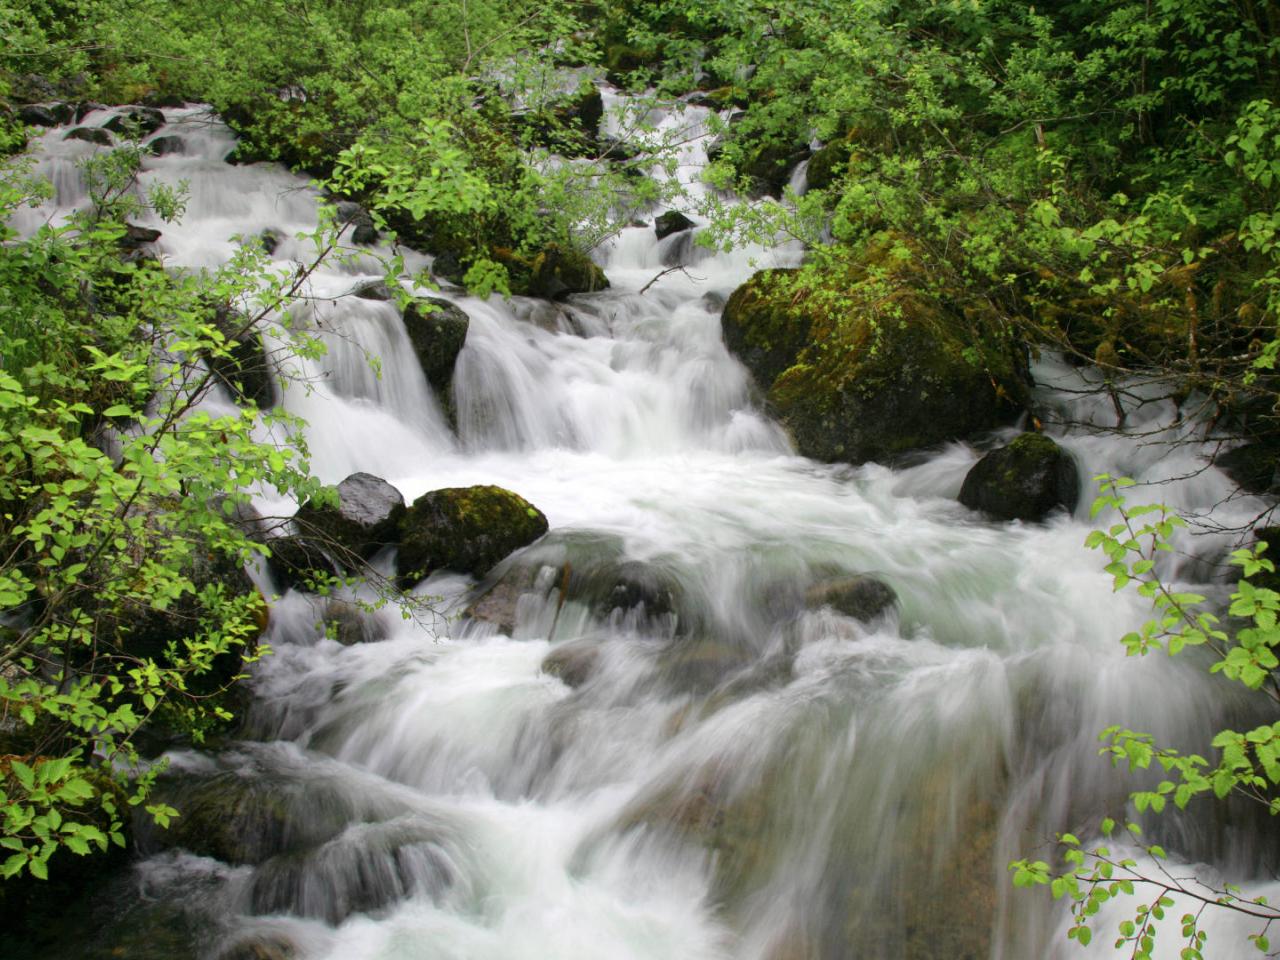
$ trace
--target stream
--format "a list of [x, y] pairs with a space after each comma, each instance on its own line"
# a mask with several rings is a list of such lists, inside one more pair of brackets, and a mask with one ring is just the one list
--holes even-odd
[[[1136, 591], [1114, 592], [1100, 555], [1084, 550], [1096, 473], [1134, 476], [1133, 502], [1159, 501], [1232, 527], [1266, 509], [1205, 462], [1204, 430], [1163, 402], [1135, 406], [1120, 436], [1093, 373], [1044, 356], [1033, 368], [1046, 429], [1077, 458], [1082, 505], [1043, 524], [993, 523], [955, 501], [979, 449], [955, 443], [903, 467], [825, 465], [797, 456], [720, 338], [723, 300], [758, 269], [799, 263], [797, 244], [713, 252], [633, 225], [595, 251], [612, 287], [557, 303], [441, 292], [471, 318], [452, 384], [456, 430], [419, 368], [395, 305], [350, 296], [357, 283], [381, 275], [372, 251], [314, 274], [310, 322], [330, 347], [322, 361], [299, 362], [280, 402], [303, 418], [314, 471], [329, 484], [360, 470], [389, 480], [409, 502], [430, 489], [492, 483], [517, 492], [546, 513], [551, 533], [498, 568], [524, 584], [505, 622], [465, 616], [476, 582], [440, 573], [414, 588], [432, 613], [406, 619], [393, 607], [362, 615], [367, 642], [344, 645], [322, 630], [327, 600], [272, 585], [271, 656], [255, 666], [245, 737], [217, 750], [170, 753], [173, 804], [219, 825], [242, 855], [225, 860], [156, 845], [104, 895], [93, 932], [68, 926], [63, 957], [199, 957], [211, 960], [783, 960], [1079, 957], [1062, 904], [1012, 887], [1006, 863], [1021, 856], [1049, 859], [1056, 831], [1090, 831], [1140, 785], [1098, 756], [1098, 732], [1118, 722], [1184, 748], [1254, 709], [1233, 686], [1210, 677], [1194, 656], [1127, 658], [1118, 639], [1150, 616]], [[169, 265], [199, 270], [227, 261], [240, 238], [277, 230], [279, 264], [307, 257], [298, 233], [316, 229], [318, 193], [275, 164], [227, 165], [235, 137], [204, 108], [169, 109], [158, 136], [182, 136], [184, 152], [146, 159], [142, 182], [185, 183], [190, 197], [181, 223], [162, 225], [156, 248]], [[1248, 817], [1167, 816], [1150, 826], [1187, 868], [1265, 883], [1278, 852]], [[86, 201], [75, 160], [101, 148], [46, 133], [35, 171], [55, 182], [56, 198], [18, 223], [26, 231]], [[1222, 599], [1231, 534], [1180, 535], [1161, 573]], [[870, 573], [893, 587], [898, 605], [867, 623], [803, 601], [813, 584]], [[564, 565], [586, 581], [626, 569], [644, 586], [640, 603], [618, 608], [560, 598]], [[707, 141], [706, 108], [659, 114], [659, 129], [690, 131], [676, 175], [696, 194]], [[1206, 918], [1214, 957], [1257, 955], [1224, 917]], [[541, 668], [554, 651], [579, 669], [571, 684]], [[1116, 913], [1088, 951], [1111, 955]], [[296, 509], [262, 496], [264, 515]], [[1160, 948], [1177, 957], [1176, 928]]]

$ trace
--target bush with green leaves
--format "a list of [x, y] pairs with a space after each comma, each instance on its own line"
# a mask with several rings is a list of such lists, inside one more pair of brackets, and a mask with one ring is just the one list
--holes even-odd
[[[309, 471], [299, 426], [278, 410], [206, 404], [210, 392], [247, 361], [238, 344], [268, 328], [292, 349], [315, 357], [322, 344], [290, 324], [289, 303], [300, 294], [314, 264], [273, 268], [249, 244], [222, 269], [202, 274], [172, 272], [123, 248], [124, 218], [144, 204], [172, 216], [181, 210], [181, 196], [162, 190], [140, 200], [136, 188], [137, 150], [128, 149], [89, 161], [90, 208], [23, 238], [5, 225], [20, 206], [44, 200], [48, 191], [14, 162], [0, 169], [0, 573], [0, 851], [0, 876], [46, 876], [50, 858], [62, 848], [79, 855], [123, 843], [129, 808], [143, 806], [163, 825], [176, 811], [148, 803], [148, 791], [160, 768], [142, 759], [140, 737], [199, 739], [230, 717], [226, 695], [246, 664], [265, 653], [266, 600], [242, 571], [268, 550], [239, 519], [254, 493], [267, 491], [299, 500], [325, 495]], [[286, 448], [266, 439], [275, 427], [287, 427], [295, 442]], [[320, 259], [333, 247], [331, 230], [316, 236]]]
[[[1187, 522], [1161, 505], [1129, 505], [1121, 491], [1134, 481], [1102, 475], [1102, 493], [1093, 503], [1092, 516], [1115, 510], [1119, 520], [1089, 535], [1086, 546], [1104, 551], [1116, 590], [1133, 586], [1152, 603], [1157, 616], [1121, 639], [1129, 656], [1142, 656], [1161, 651], [1173, 657], [1190, 648], [1204, 648], [1212, 658], [1208, 668], [1279, 706], [1280, 593], [1259, 583], [1276, 570], [1263, 542], [1235, 551], [1230, 558], [1242, 573], [1226, 613], [1241, 625], [1229, 632], [1201, 594], [1174, 589], [1157, 574], [1157, 555], [1171, 551], [1171, 536]], [[1270, 951], [1269, 927], [1280, 920], [1280, 907], [1268, 903], [1266, 896], [1248, 896], [1237, 886], [1166, 869], [1167, 853], [1160, 844], [1147, 842], [1136, 819], [1122, 826], [1108, 816], [1096, 827], [1107, 842], [1089, 847], [1071, 832], [1058, 835], [1058, 865], [1042, 860], [1021, 859], [1009, 864], [1017, 887], [1048, 885], [1054, 898], [1070, 901], [1074, 922], [1067, 935], [1086, 946], [1095, 932], [1091, 924], [1107, 901], [1120, 897], [1138, 897], [1134, 917], [1119, 922], [1117, 947], [1131, 947], [1134, 958], [1151, 958], [1160, 922], [1179, 900], [1197, 908], [1179, 918], [1183, 958], [1199, 960], [1206, 950], [1205, 910], [1227, 910], [1258, 922], [1249, 938], [1261, 953]], [[1128, 771], [1160, 771], [1164, 778], [1128, 797], [1137, 815], [1163, 813], [1170, 802], [1178, 810], [1186, 810], [1197, 798], [1238, 799], [1261, 806], [1273, 816], [1280, 812], [1280, 721], [1268, 721], [1246, 730], [1207, 731], [1205, 756], [1159, 745], [1152, 735], [1115, 725], [1101, 732], [1101, 754]], [[1113, 849], [1110, 842], [1116, 833], [1145, 854], [1145, 862]]]

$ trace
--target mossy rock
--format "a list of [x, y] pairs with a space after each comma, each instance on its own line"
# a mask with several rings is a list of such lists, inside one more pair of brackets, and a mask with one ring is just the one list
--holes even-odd
[[435, 298], [421, 298], [408, 305], [404, 314], [405, 328], [418, 360], [429, 383], [443, 396], [447, 397], [451, 386], [454, 369], [458, 355], [464, 347], [469, 326], [469, 317], [461, 308], [447, 301]]
[[548, 531], [548, 520], [539, 510], [517, 494], [497, 486], [485, 485], [432, 491], [415, 500], [399, 521], [400, 548], [397, 557], [397, 574], [406, 582], [413, 582], [435, 569], [446, 569], [481, 576], [509, 554], [532, 543]]
[[548, 299], [561, 299], [571, 294], [593, 292], [609, 288], [609, 282], [603, 270], [585, 254], [558, 244], [550, 244], [532, 261], [526, 292], [531, 295]]
[[758, 384], [765, 390], [788, 368], [794, 364], [809, 342], [811, 322], [806, 312], [794, 310], [781, 281], [797, 272], [784, 269], [767, 269], [757, 273], [734, 291], [725, 305], [722, 317], [722, 332], [727, 347], [749, 370]]
[[867, 251], [865, 262], [837, 271], [766, 271], [735, 291], [724, 312], [725, 345], [746, 364], [803, 455], [827, 462], [893, 461], [909, 453], [949, 441], [966, 438], [1013, 421], [1022, 411], [1026, 384], [1012, 347], [972, 343], [966, 320], [926, 292], [927, 284], [906, 245], [887, 237]]
[[964, 505], [1003, 520], [1041, 521], [1056, 509], [1074, 510], [1079, 498], [1079, 484], [1075, 460], [1068, 452], [1044, 434], [1024, 433], [1009, 444], [986, 454], [966, 475], [958, 498]]

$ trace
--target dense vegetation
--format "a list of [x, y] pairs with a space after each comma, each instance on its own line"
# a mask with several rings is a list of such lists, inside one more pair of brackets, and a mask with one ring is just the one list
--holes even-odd
[[[790, 233], [810, 245], [804, 267], [776, 278], [775, 299], [813, 322], [779, 370], [769, 398], [780, 409], [854, 376], [896, 326], [909, 327], [992, 387], [991, 403], [1018, 404], [1024, 350], [1054, 347], [1113, 374], [1157, 380], [1251, 442], [1274, 473], [1280, 272], [1280, 11], [1254, 0], [1079, 0], [1042, 9], [1012, 0], [681, 0], [605, 3], [474, 0], [164, 2], [160, 0], [0, 0], [0, 149], [19, 160], [26, 139], [18, 106], [38, 101], [210, 102], [241, 136], [240, 160], [278, 159], [323, 179], [407, 243], [438, 253], [437, 270], [479, 291], [555, 293], [603, 284], [586, 253], [660, 193], [643, 171], [669, 157], [669, 146], [651, 138], [638, 145], [598, 138], [594, 76], [661, 98], [701, 91], [699, 101], [729, 110], [707, 181], [748, 194], [780, 196], [794, 164], [808, 158], [808, 192], [787, 202], [736, 208], [707, 199], [705, 245]], [[217, 572], [262, 552], [229, 517], [260, 482], [304, 498], [315, 492], [301, 452], [293, 459], [254, 442], [259, 411], [215, 421], [183, 416], [205, 387], [199, 356], [237, 361], [225, 304], [265, 317], [292, 296], [291, 278], [271, 275], [250, 255], [213, 277], [176, 277], [121, 252], [129, 201], [129, 150], [101, 170], [97, 207], [69, 226], [0, 245], [0, 458], [0, 604], [7, 612], [0, 661], [4, 741], [4, 874], [42, 874], [59, 846], [80, 854], [120, 841], [124, 807], [147, 802], [134, 734], [159, 720], [190, 737], [208, 728], [202, 705], [213, 711], [260, 628], [261, 597]], [[0, 182], [0, 223], [37, 189], [12, 161]], [[170, 621], [181, 606], [180, 644], [156, 642], [147, 617]], [[110, 456], [98, 448], [104, 424], [124, 441]], [[148, 201], [177, 217], [179, 196]], [[1258, 789], [1268, 803], [1275, 780], [1269, 766]], [[1243, 613], [1274, 608], [1267, 596]]]

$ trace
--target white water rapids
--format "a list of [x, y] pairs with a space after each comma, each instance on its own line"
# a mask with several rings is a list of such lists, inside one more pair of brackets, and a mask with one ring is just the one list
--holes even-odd
[[[358, 470], [387, 478], [410, 500], [433, 488], [498, 483], [543, 509], [552, 531], [531, 555], [639, 565], [679, 587], [678, 613], [605, 615], [570, 602], [558, 611], [549, 568], [508, 631], [461, 616], [471, 580], [439, 574], [416, 591], [442, 597], [434, 625], [379, 611], [375, 642], [344, 646], [317, 630], [322, 601], [288, 591], [272, 609], [271, 657], [256, 667], [251, 738], [214, 753], [177, 752], [172, 765], [193, 780], [246, 789], [289, 842], [265, 863], [231, 864], [172, 850], [148, 857], [130, 875], [129, 902], [163, 905], [197, 933], [198, 955], [343, 960], [760, 960], [1075, 956], [1060, 904], [1011, 888], [1005, 864], [1017, 856], [1048, 857], [1055, 831], [1090, 829], [1137, 786], [1097, 756], [1097, 732], [1115, 722], [1154, 733], [1160, 742], [1191, 747], [1244, 709], [1232, 686], [1211, 680], [1193, 658], [1127, 660], [1118, 639], [1150, 614], [1134, 591], [1114, 593], [1100, 557], [1083, 550], [1095, 473], [1167, 482], [1132, 495], [1239, 524], [1264, 510], [1203, 461], [1209, 446], [1157, 443], [1194, 432], [1164, 403], [1135, 410], [1128, 428], [1162, 433], [1139, 440], [1077, 426], [1048, 427], [1077, 458], [1084, 492], [1078, 514], [1037, 525], [991, 523], [954, 500], [977, 451], [958, 443], [909, 468], [826, 466], [796, 456], [720, 340], [719, 306], [757, 268], [798, 263], [794, 246], [710, 254], [637, 225], [596, 252], [613, 287], [560, 304], [445, 294], [471, 317], [454, 378], [455, 434], [417, 364], [395, 306], [343, 295], [378, 269], [370, 259], [319, 271], [312, 284], [330, 353], [284, 393], [285, 407], [305, 417], [315, 471], [331, 484]], [[226, 261], [239, 237], [279, 231], [278, 262], [307, 256], [295, 235], [317, 225], [316, 196], [304, 181], [272, 165], [228, 166], [231, 135], [199, 109], [171, 110], [159, 135], [182, 135], [186, 152], [146, 160], [143, 180], [189, 185], [187, 213], [156, 244], [168, 264], [199, 269]], [[1190, 862], [1209, 858], [1231, 878], [1263, 877], [1276, 859], [1246, 824], [1167, 817], [1160, 838]], [[898, 612], [871, 625], [784, 602], [817, 578], [874, 572], [898, 592]], [[24, 215], [23, 229], [85, 201], [74, 160], [100, 148], [46, 134], [38, 169], [58, 186], [51, 206]], [[1109, 399], [1073, 393], [1089, 375], [1045, 360], [1037, 368], [1041, 403], [1075, 421], [1113, 422]], [[1231, 538], [1184, 537], [1165, 574], [1191, 583], [1212, 578]], [[594, 673], [576, 689], [539, 669], [548, 652], [574, 642], [598, 651]], [[687, 144], [679, 176], [695, 187], [706, 139]], [[704, 130], [706, 111], [694, 108], [660, 122]], [[688, 267], [639, 291], [676, 255]], [[1162, 947], [1177, 956], [1176, 930]]]

